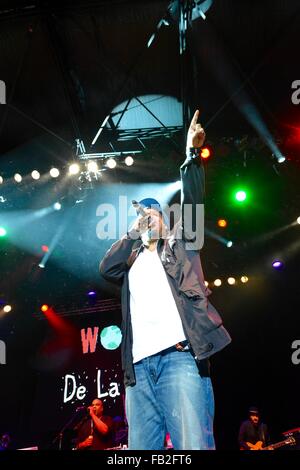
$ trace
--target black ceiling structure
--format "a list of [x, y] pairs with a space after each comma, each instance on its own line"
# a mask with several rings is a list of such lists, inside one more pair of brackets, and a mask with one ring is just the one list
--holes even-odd
[[[45, 208], [45, 196], [32, 182], [17, 186], [12, 180], [15, 172], [29, 173], [35, 167], [42, 173], [55, 165], [65, 172], [70, 162], [87, 160], [92, 156], [105, 159], [111, 154], [121, 159], [128, 151], [135, 152], [135, 166], [129, 171], [117, 167], [107, 185], [105, 178], [83, 185], [76, 180], [62, 187], [59, 182], [49, 184], [48, 195], [66, 203], [71, 212], [67, 227], [68, 239], [61, 238], [47, 268], [41, 273], [38, 267], [41, 255], [0, 239], [0, 299], [12, 299], [18, 305], [10, 316], [0, 317], [0, 335], [11, 347], [6, 366], [0, 365], [1, 386], [0, 433], [8, 429], [15, 437], [16, 446], [22, 446], [33, 407], [40, 371], [34, 367], [34, 358], [48, 332], [38, 307], [45, 301], [54, 306], [58, 314], [69, 319], [119, 310], [119, 289], [99, 279], [98, 265], [109, 241], [89, 240], [95, 231], [95, 212], [99, 200], [119, 191], [122, 186], [172, 182], [176, 180], [184, 151], [186, 126], [195, 109], [200, 108], [200, 118], [214, 155], [206, 165], [206, 227], [208, 232], [203, 250], [203, 261], [207, 280], [247, 274], [252, 281], [244, 286], [214, 288], [212, 298], [233, 338], [232, 345], [212, 361], [216, 403], [216, 440], [219, 449], [236, 449], [239, 423], [249, 405], [257, 403], [263, 410], [276, 440], [285, 429], [299, 426], [300, 419], [298, 403], [299, 367], [291, 362], [291, 343], [299, 337], [299, 230], [292, 224], [300, 214], [300, 105], [294, 104], [292, 82], [300, 79], [297, 58], [300, 30], [300, 5], [298, 0], [220, 0], [197, 2], [204, 12], [193, 19], [194, 2], [187, 0], [170, 1], [156, 0], [67, 1], [60, 3], [43, 0], [22, 2], [0, 0], [0, 79], [5, 85], [5, 104], [0, 104], [0, 174], [5, 180], [0, 186], [0, 225], [8, 213]], [[239, 212], [224, 201], [230, 187], [240, 181], [253, 184], [258, 200], [245, 212]], [[280, 165], [244, 108], [249, 102], [254, 108], [287, 161]], [[215, 221], [224, 216], [231, 220], [225, 237], [236, 241], [231, 251], [208, 234], [217, 231]], [[269, 264], [278, 253], [286, 255], [286, 266], [282, 272], [273, 271]], [[79, 298], [89, 289], [96, 289], [100, 298], [93, 306]], [[15, 401], [17, 405], [12, 416], [9, 412]], [[20, 366], [23, 373], [14, 373]]]
[[[231, 98], [222, 88], [212, 72], [222, 53], [227, 54], [228, 62], [240, 79], [239, 88], [231, 91], [236, 94], [244, 87], [251, 93], [275, 132], [282, 136], [281, 118], [287, 107], [287, 99], [294, 76], [294, 45], [297, 38], [297, 22], [299, 18], [299, 2], [265, 1], [261, 3], [228, 1], [213, 3], [204, 21], [201, 17], [189, 22], [184, 31], [180, 25], [179, 13], [170, 14], [170, 1], [146, 2], [66, 2], [63, 7], [51, 2], [38, 2], [13, 8], [13, 2], [1, 2], [0, 18], [1, 24], [1, 78], [7, 86], [7, 106], [1, 113], [1, 153], [8, 151], [27, 140], [46, 132], [66, 145], [65, 151], [74, 146], [76, 138], [84, 138], [87, 150], [101, 123], [117, 104], [145, 94], [166, 94], [185, 102], [187, 107], [195, 106], [194, 101], [201, 107], [203, 123], [208, 123], [212, 133], [225, 128], [234, 134], [248, 130], [233, 107]], [[185, 33], [186, 51], [180, 52], [180, 38]], [[163, 18], [169, 18], [168, 25], [158, 26]], [[153, 34], [156, 34], [150, 48], [146, 45]], [[157, 128], [162, 126], [157, 115]], [[178, 2], [189, 5], [193, 2]]]

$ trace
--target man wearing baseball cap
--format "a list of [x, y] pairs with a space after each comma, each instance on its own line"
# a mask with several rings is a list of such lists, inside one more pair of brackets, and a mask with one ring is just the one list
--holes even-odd
[[128, 423], [128, 446], [130, 450], [163, 450], [166, 433], [170, 435], [175, 450], [202, 450], [215, 448], [213, 432], [214, 400], [208, 358], [225, 347], [231, 340], [217, 311], [207, 299], [210, 291], [206, 288], [200, 258], [204, 229], [200, 215], [204, 201], [204, 169], [199, 154], [205, 138], [205, 131], [198, 122], [198, 109], [192, 119], [188, 132], [186, 157], [180, 168], [182, 186], [181, 197], [181, 218], [170, 233], [161, 206], [156, 199], [149, 197], [133, 202], [139, 216], [127, 234], [113, 245], [100, 264], [100, 271], [106, 279], [122, 285], [122, 362], [126, 392], [126, 415]]

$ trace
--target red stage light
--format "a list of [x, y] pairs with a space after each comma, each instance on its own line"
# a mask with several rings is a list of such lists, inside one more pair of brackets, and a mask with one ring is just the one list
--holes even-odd
[[203, 147], [201, 150], [200, 154], [201, 158], [206, 159], [207, 159], [211, 156], [211, 152], [210, 148], [206, 147]]
[[43, 312], [47, 312], [49, 310], [49, 306], [47, 304], [43, 304], [41, 308], [42, 313]]
[[49, 247], [46, 245], [42, 245], [41, 249], [42, 249], [43, 252], [48, 252], [49, 251]]
[[224, 228], [227, 226], [227, 221], [224, 219], [219, 219], [217, 223], [219, 227]]

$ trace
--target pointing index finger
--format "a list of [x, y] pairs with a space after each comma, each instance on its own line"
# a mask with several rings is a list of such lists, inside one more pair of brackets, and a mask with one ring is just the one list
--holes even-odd
[[199, 110], [196, 110], [193, 117], [191, 121], [191, 123], [190, 127], [195, 128], [195, 126], [196, 126], [199, 115]]

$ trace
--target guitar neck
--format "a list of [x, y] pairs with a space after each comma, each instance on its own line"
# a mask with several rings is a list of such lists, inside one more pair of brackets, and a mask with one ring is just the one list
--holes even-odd
[[279, 447], [290, 444], [290, 441], [289, 440], [285, 440], [280, 442], [279, 442], [268, 446], [263, 448], [262, 450], [267, 450], [279, 448]]

